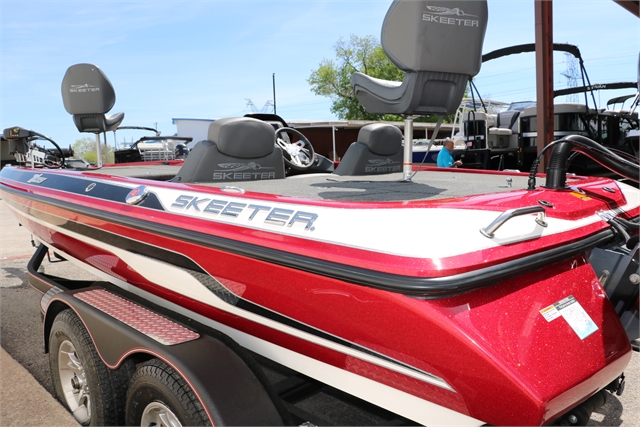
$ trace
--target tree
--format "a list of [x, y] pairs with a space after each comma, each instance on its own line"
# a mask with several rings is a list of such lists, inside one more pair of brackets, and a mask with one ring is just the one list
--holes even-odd
[[[357, 99], [352, 87], [351, 76], [354, 72], [358, 71], [375, 78], [392, 81], [403, 81], [404, 73], [393, 64], [384, 52], [377, 39], [371, 35], [362, 38], [352, 34], [346, 43], [341, 37], [334, 47], [336, 54], [336, 60], [323, 59], [318, 69], [313, 71], [307, 81], [315, 94], [330, 97], [333, 101], [331, 110], [339, 119], [350, 120], [403, 121], [403, 117], [387, 114], [374, 114], [367, 112]], [[438, 121], [438, 116], [418, 117], [415, 122], [434, 122]], [[443, 123], [452, 123], [455, 115], [450, 115], [443, 118]]]
[[[75, 158], [83, 158], [90, 163], [97, 163], [96, 141], [95, 138], [85, 137], [84, 138], [78, 139], [72, 146]], [[101, 148], [102, 159], [103, 163], [114, 163], [114, 153], [111, 146], [103, 144]]]
[[373, 36], [359, 37], [352, 34], [348, 42], [341, 38], [335, 45], [336, 60], [323, 59], [318, 69], [313, 71], [307, 81], [311, 86], [311, 90], [316, 94], [332, 98], [331, 112], [335, 114], [342, 120], [378, 120], [393, 121], [404, 120], [399, 116], [368, 113], [355, 97], [351, 82], [351, 76], [356, 70], [375, 78], [396, 81], [402, 81], [405, 72], [398, 69], [387, 57], [377, 39]]

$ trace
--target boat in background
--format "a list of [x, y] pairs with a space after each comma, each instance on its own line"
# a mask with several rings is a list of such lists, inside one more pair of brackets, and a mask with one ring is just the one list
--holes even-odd
[[[481, 109], [491, 116], [498, 115], [500, 112], [514, 108], [521, 109], [532, 103], [508, 103], [492, 100], [477, 100], [469, 98], [463, 98], [461, 103], [455, 114], [450, 137], [454, 142], [454, 147], [453, 156], [457, 159], [461, 159], [466, 168], [476, 168], [489, 169], [489, 158], [484, 151], [478, 152], [469, 152], [468, 138], [465, 137], [465, 127], [468, 120], [465, 120], [469, 113], [474, 113], [478, 110]], [[437, 166], [437, 157], [442, 147], [444, 139], [433, 139], [423, 138], [414, 140], [412, 160], [414, 164], [418, 165], [433, 166]], [[477, 161], [486, 163], [475, 164]], [[504, 169], [498, 166], [498, 170]]]
[[[170, 136], [161, 136], [159, 132], [155, 129], [146, 127], [126, 126], [120, 126], [113, 131], [116, 149], [114, 153], [115, 157], [115, 163], [145, 162], [178, 160], [187, 158], [189, 151], [186, 145], [194, 139], [190, 137]], [[143, 136], [136, 141], [123, 148], [119, 148], [116, 135], [117, 130], [123, 131], [126, 130], [142, 130], [156, 134], [152, 136]]]
[[[638, 88], [638, 82], [629, 82], [598, 84], [591, 84], [589, 79], [578, 46], [567, 44], [554, 43], [554, 50], [568, 53], [574, 56], [579, 62], [583, 86], [553, 91], [555, 97], [579, 93], [584, 94], [585, 103], [555, 103], [554, 108], [554, 138], [559, 139], [569, 135], [582, 135], [634, 161], [638, 158], [638, 146], [629, 143], [625, 135], [630, 131], [640, 129], [640, 121], [634, 107], [627, 110], [597, 108], [594, 94], [595, 90]], [[538, 155], [537, 138], [537, 112], [535, 102], [514, 103], [502, 111], [492, 112], [480, 107], [465, 112], [463, 116], [465, 138], [472, 152], [483, 154], [483, 168], [497, 170], [507, 169], [528, 170]], [[602, 173], [606, 170], [585, 156], [577, 156], [570, 164], [571, 172], [586, 175]], [[514, 54], [533, 52], [536, 47], [532, 44], [525, 44], [497, 50], [483, 55], [483, 62]], [[637, 95], [615, 98], [608, 103], [608, 107], [624, 101]]]
[[[335, 169], [332, 162], [321, 172], [312, 142], [298, 131], [250, 116], [218, 119], [183, 161], [128, 163], [81, 169], [67, 167], [63, 150], [42, 153], [34, 143], [42, 134], [16, 126], [4, 131], [8, 149], [22, 164], [0, 170], [0, 193], [4, 202], [40, 244], [29, 265], [29, 283], [42, 294], [43, 335], [56, 395], [82, 425], [324, 425], [330, 422], [298, 403], [314, 391], [336, 396], [381, 419], [380, 424], [480, 426], [485, 425], [585, 425], [610, 394], [624, 392], [624, 375], [638, 331], [638, 302], [640, 189], [609, 178], [567, 175], [566, 166], [574, 152], [586, 154], [613, 172], [638, 183], [640, 167], [582, 135], [570, 135], [549, 144], [528, 173], [416, 167], [411, 162], [413, 144], [402, 145], [403, 133], [395, 126], [376, 122], [363, 127]], [[413, 115], [451, 115], [458, 109], [468, 81], [479, 72], [488, 14], [486, 0], [452, 2], [393, 0], [383, 23], [381, 40], [384, 51], [405, 74], [403, 82], [387, 82], [354, 72], [352, 81], [357, 98], [369, 112], [406, 115], [404, 138], [411, 142]], [[104, 72], [92, 63], [70, 66], [62, 81], [63, 103], [80, 132], [103, 133], [119, 127], [125, 114], [108, 114], [115, 103], [115, 92]], [[83, 282], [45, 275], [38, 269], [49, 251], [95, 275], [99, 281]], [[536, 162], [547, 151], [551, 158], [544, 178], [538, 174]], [[348, 424], [341, 406], [326, 405], [323, 410], [343, 413], [337, 424]], [[419, 223], [429, 223], [429, 235], [415, 233]]]

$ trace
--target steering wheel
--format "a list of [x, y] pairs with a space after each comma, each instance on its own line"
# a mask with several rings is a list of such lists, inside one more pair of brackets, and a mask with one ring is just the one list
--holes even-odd
[[[283, 151], [283, 157], [286, 166], [298, 171], [305, 171], [309, 169], [313, 166], [315, 158], [315, 153], [312, 145], [306, 137], [300, 132], [292, 128], [287, 127], [283, 127], [276, 130], [276, 143]], [[280, 138], [280, 134], [285, 132], [294, 134], [300, 138], [300, 140], [292, 143]]]

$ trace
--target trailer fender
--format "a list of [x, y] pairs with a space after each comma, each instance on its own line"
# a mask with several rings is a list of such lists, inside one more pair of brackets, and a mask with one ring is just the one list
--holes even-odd
[[43, 296], [43, 306], [45, 335], [57, 313], [66, 308], [71, 308], [84, 324], [102, 361], [111, 369], [117, 369], [127, 358], [145, 354], [145, 361], [152, 357], [157, 358], [173, 368], [191, 388], [202, 405], [213, 425], [283, 425], [282, 416], [263, 384], [240, 356], [221, 340], [186, 327], [173, 320], [98, 286], [76, 290], [63, 291], [58, 288], [53, 288]]

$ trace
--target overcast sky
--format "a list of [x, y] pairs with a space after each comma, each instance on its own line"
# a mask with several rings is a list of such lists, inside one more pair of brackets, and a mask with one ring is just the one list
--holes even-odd
[[[333, 45], [342, 37], [372, 35], [379, 37], [382, 22], [391, 0], [349, 1], [312, 0], [286, 1], [113, 1], [1, 0], [1, 84], [0, 127], [21, 126], [46, 134], [64, 147], [89, 134], [79, 134], [62, 103], [60, 85], [66, 69], [77, 62], [93, 63], [104, 71], [115, 88], [117, 100], [112, 112], [125, 112], [124, 126], [157, 126], [164, 136], [175, 134], [172, 118], [217, 118], [242, 115], [248, 112], [247, 98], [260, 110], [272, 98], [272, 77], [275, 72], [277, 112], [286, 119], [333, 119], [330, 109], [330, 99], [313, 95], [306, 80], [322, 59], [334, 57]], [[554, 0], [554, 42], [575, 44], [580, 48], [591, 83], [637, 80], [640, 45], [640, 20], [611, 0]], [[520, 54], [486, 63], [475, 80], [482, 97], [503, 101], [535, 100], [534, 54]], [[517, 44], [534, 42], [534, 0], [489, 0], [489, 21], [483, 53]], [[555, 89], [567, 87], [565, 54], [555, 54]], [[601, 107], [611, 97], [634, 92], [627, 90], [600, 94]]]

